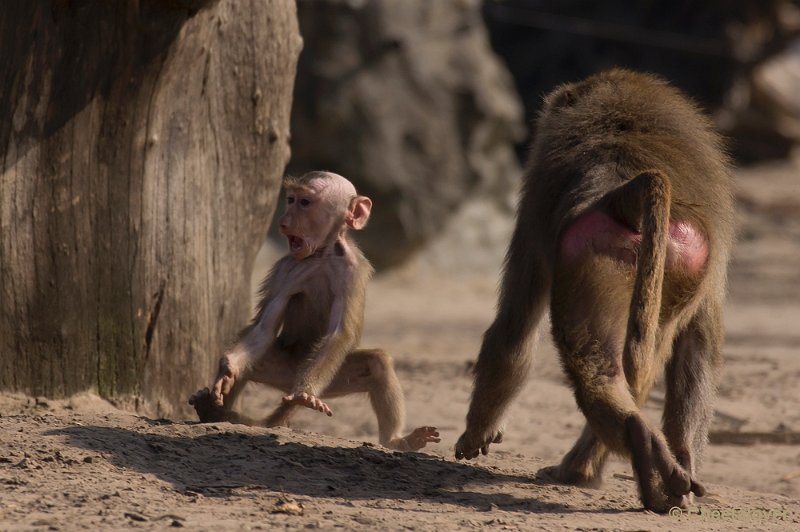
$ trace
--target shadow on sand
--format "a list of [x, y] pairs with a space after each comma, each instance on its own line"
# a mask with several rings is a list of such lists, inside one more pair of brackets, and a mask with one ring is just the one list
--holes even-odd
[[[237, 432], [235, 426], [217, 425], [214, 432], [205, 434], [177, 434], [181, 427], [195, 433], [191, 424], [147, 420], [159, 433], [102, 426], [72, 426], [47, 433], [66, 436], [70, 445], [101, 454], [117, 467], [152, 474], [172, 485], [176, 491], [189, 495], [201, 494], [208, 497], [240, 497], [259, 489], [310, 497], [341, 498], [347, 500], [424, 500], [488, 511], [493, 506], [504, 510], [540, 513], [569, 513], [581, 510], [546, 500], [553, 485], [548, 480], [497, 472], [427, 454], [392, 452], [366, 444], [360, 447], [332, 447], [280, 441], [278, 435], [267, 432], [260, 434]], [[503, 492], [507, 483], [530, 490], [530, 497], [522, 499]], [[171, 428], [179, 429], [173, 434], [162, 434]]]

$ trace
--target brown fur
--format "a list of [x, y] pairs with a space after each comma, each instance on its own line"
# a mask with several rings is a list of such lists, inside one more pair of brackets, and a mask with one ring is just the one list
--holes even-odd
[[[553, 335], [577, 401], [589, 424], [555, 472], [557, 479], [573, 484], [598, 485], [608, 450], [631, 457], [644, 506], [662, 512], [674, 505], [685, 505], [692, 493], [703, 493], [695, 478], [697, 463], [705, 444], [722, 342], [721, 308], [725, 294], [726, 268], [733, 239], [733, 211], [728, 164], [717, 135], [694, 105], [659, 78], [622, 70], [612, 70], [557, 89], [545, 98], [520, 200], [516, 228], [508, 251], [496, 318], [485, 334], [478, 360], [466, 431], [456, 445], [456, 457], [472, 458], [501, 437], [500, 418], [525, 381], [535, 332], [549, 301]], [[588, 220], [597, 212], [614, 227], [614, 244], [604, 249], [601, 236], [588, 238], [587, 250], [573, 253], [566, 243], [580, 220]], [[666, 367], [667, 397], [662, 431], [645, 419], [640, 410], [653, 384]], [[695, 232], [701, 251], [681, 252], [670, 232], [674, 222]], [[629, 249], [616, 245], [628, 233], [641, 239]], [[705, 257], [698, 268], [689, 261]]]
[[[343, 177], [325, 172], [313, 172], [302, 177], [286, 180], [287, 208], [279, 223], [290, 244], [289, 254], [277, 262], [263, 283], [256, 315], [251, 324], [240, 333], [238, 342], [222, 357], [218, 374], [212, 387], [200, 390], [189, 399], [202, 422], [223, 421], [270, 426], [287, 424], [296, 406], [305, 406], [332, 416], [331, 408], [321, 399], [355, 393], [368, 393], [377, 417], [381, 444], [400, 450], [414, 450], [439, 440], [435, 427], [421, 427], [404, 436], [400, 435], [404, 422], [404, 398], [390, 355], [380, 350], [356, 350], [362, 332], [366, 286], [374, 270], [347, 233], [347, 227], [359, 229], [366, 224], [371, 207], [370, 199], [355, 194], [353, 186]], [[281, 405], [263, 421], [252, 420], [236, 412], [233, 406], [245, 383], [252, 380], [277, 388], [287, 393]]]

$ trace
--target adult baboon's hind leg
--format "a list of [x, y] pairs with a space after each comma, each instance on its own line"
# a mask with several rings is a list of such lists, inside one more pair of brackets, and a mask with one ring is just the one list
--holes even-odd
[[719, 303], [708, 303], [702, 306], [686, 328], [676, 339], [671, 360], [666, 369], [666, 398], [663, 416], [663, 431], [671, 449], [681, 466], [694, 477], [707, 440], [708, 426], [712, 417], [717, 374], [721, 360], [722, 330]]
[[590, 426], [586, 423], [580, 436], [572, 448], [564, 457], [558, 466], [546, 468], [547, 473], [560, 482], [566, 484], [585, 487], [599, 487], [602, 482], [602, 474], [608, 453], [608, 449], [596, 436]]
[[[600, 444], [617, 453], [630, 456], [639, 486], [642, 503], [648, 509], [659, 512], [666, 512], [671, 506], [681, 505], [684, 497], [691, 492], [701, 493], [702, 489], [674, 458], [661, 431], [647, 422], [631, 394], [626, 381], [621, 375], [605, 376], [594, 374], [590, 371], [573, 372], [573, 377], [581, 384], [576, 387], [576, 399], [590, 424], [592, 432], [601, 441], [592, 445], [590, 436], [585, 436], [586, 447], [576, 446], [575, 452], [584, 452], [583, 460], [575, 460], [574, 465], [587, 465], [591, 459], [600, 458]], [[571, 472], [565, 469], [564, 474]]]

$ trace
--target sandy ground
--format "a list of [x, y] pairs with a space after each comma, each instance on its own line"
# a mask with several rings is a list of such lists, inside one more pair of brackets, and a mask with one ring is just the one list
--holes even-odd
[[[0, 402], [0, 530], [151, 529], [182, 527], [199, 530], [275, 529], [454, 530], [460, 529], [635, 530], [792, 530], [800, 525], [800, 446], [758, 443], [709, 445], [700, 476], [711, 492], [698, 503], [703, 513], [663, 517], [641, 510], [628, 462], [617, 460], [608, 465], [604, 487], [593, 490], [554, 485], [537, 471], [560, 460], [584, 423], [565, 384], [546, 327], [527, 386], [509, 411], [505, 441], [488, 455], [468, 464], [453, 460], [453, 444], [462, 430], [471, 386], [469, 370], [495, 305], [496, 269], [454, 273], [441, 266], [442, 248], [402, 270], [376, 279], [370, 288], [363, 345], [383, 347], [392, 353], [407, 396], [408, 426], [438, 425], [443, 439], [418, 453], [395, 453], [376, 445], [376, 422], [365, 397], [332, 400], [333, 418], [304, 410], [289, 429], [270, 430], [230, 425], [147, 419], [119, 409], [89, 394], [58, 402], [5, 394]], [[800, 431], [800, 164], [762, 167], [740, 172], [737, 179], [740, 202], [740, 240], [731, 269], [724, 368], [713, 430], [749, 432]], [[252, 386], [242, 408], [260, 416], [279, 402], [278, 393]], [[659, 417], [657, 392], [647, 411], [654, 420]]]

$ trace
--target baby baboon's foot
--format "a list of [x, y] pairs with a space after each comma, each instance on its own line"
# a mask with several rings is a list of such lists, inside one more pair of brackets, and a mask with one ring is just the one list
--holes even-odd
[[503, 434], [501, 430], [491, 431], [490, 433], [482, 435], [477, 435], [468, 429], [460, 437], [455, 446], [455, 457], [458, 459], [471, 459], [477, 457], [479, 454], [488, 455], [488, 448], [491, 443], [501, 443], [503, 439]]
[[434, 427], [424, 426], [416, 429], [406, 436], [401, 438], [397, 438], [392, 441], [386, 446], [397, 450], [408, 451], [415, 451], [424, 447], [429, 443], [437, 443], [441, 441], [438, 430]]
[[217, 404], [209, 388], [204, 388], [199, 390], [189, 398], [189, 404], [194, 407], [201, 423], [206, 423], [219, 422], [227, 420], [227, 414], [224, 408]]
[[297, 405], [306, 407], [318, 411], [327, 415], [328, 416], [332, 416], [332, 411], [328, 405], [315, 396], [304, 392], [296, 393], [283, 397], [283, 404], [287, 406], [292, 405]]

